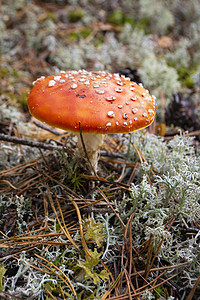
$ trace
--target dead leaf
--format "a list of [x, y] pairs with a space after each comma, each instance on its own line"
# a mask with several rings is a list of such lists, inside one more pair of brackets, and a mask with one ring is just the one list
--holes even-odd
[[171, 40], [173, 39], [167, 36], [163, 36], [159, 38], [157, 42], [158, 47], [160, 48], [167, 49], [173, 46], [174, 42], [175, 41]]

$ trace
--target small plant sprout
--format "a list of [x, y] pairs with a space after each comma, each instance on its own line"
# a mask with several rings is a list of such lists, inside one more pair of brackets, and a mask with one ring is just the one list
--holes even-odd
[[46, 78], [42, 77], [37, 80], [28, 97], [28, 105], [30, 113], [38, 119], [52, 126], [77, 133], [79, 141], [78, 146], [83, 153], [83, 145], [85, 145], [89, 160], [95, 171], [97, 171], [98, 151], [104, 142], [106, 134], [121, 133], [131, 132], [148, 126], [153, 122], [156, 109], [156, 105], [155, 100], [144, 87], [133, 82], [124, 76], [119, 76], [119, 74], [111, 74], [103, 71], [95, 72], [90, 72], [83, 70], [78, 71], [62, 72], [58, 75], [52, 76]]

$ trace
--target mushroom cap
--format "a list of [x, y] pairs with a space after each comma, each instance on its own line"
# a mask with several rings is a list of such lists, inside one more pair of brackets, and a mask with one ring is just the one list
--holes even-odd
[[66, 72], [62, 71], [57, 75], [46, 77], [41, 77], [33, 83], [35, 84], [28, 97], [28, 105], [30, 113], [36, 118], [52, 126], [60, 128], [68, 131], [79, 132], [79, 123], [80, 121], [82, 133], [120, 133], [131, 132], [146, 127], [152, 123], [154, 119], [156, 108], [155, 97], [150, 95], [148, 91], [140, 84], [137, 84], [124, 76], [119, 76], [119, 74], [111, 74], [103, 71], [95, 72], [97, 71], [90, 72], [83, 70]]

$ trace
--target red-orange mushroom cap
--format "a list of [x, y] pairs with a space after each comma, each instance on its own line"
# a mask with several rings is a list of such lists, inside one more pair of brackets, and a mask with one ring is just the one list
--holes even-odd
[[150, 95], [148, 91], [141, 84], [137, 84], [131, 81], [123, 75], [106, 73], [102, 71], [96, 72], [97, 71], [90, 72], [83, 70], [76, 71], [62, 72], [58, 75], [50, 76], [46, 78], [42, 77], [37, 80], [28, 97], [28, 105], [30, 113], [38, 119], [52, 126], [67, 130], [74, 132], [79, 132], [79, 123], [80, 121], [82, 133], [94, 133], [106, 134], [131, 132], [146, 127], [152, 123], [154, 119], [156, 108], [155, 97]]

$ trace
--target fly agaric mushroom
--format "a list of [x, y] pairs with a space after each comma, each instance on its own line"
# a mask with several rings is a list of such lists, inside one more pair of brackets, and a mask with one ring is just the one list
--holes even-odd
[[43, 76], [34, 82], [34, 86], [28, 97], [28, 105], [30, 113], [36, 118], [52, 126], [77, 133], [79, 138], [78, 147], [82, 149], [79, 124], [81, 125], [81, 130], [85, 146], [90, 160], [95, 170], [97, 170], [98, 152], [104, 141], [106, 133], [107, 134], [132, 132], [139, 129], [145, 128], [153, 122], [156, 109], [155, 97], [150, 95], [148, 91], [141, 84], [137, 84], [124, 76], [119, 76], [119, 74], [111, 74], [103, 71], [95, 72], [90, 72], [83, 70], [66, 72], [62, 71], [58, 75], [50, 76], [46, 78]]

